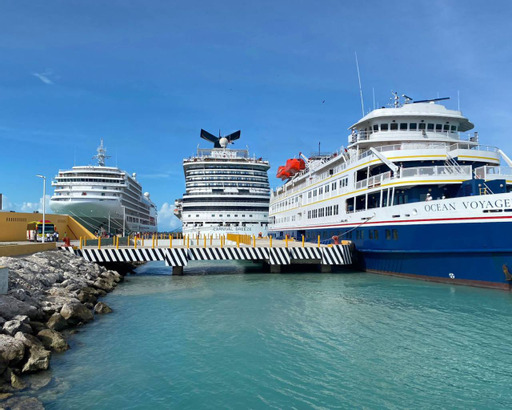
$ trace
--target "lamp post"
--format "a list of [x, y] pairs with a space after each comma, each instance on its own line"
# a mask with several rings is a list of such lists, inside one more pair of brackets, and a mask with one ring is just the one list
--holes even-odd
[[[43, 216], [42, 235], [42, 243], [46, 242], [45, 241], [45, 206], [46, 186], [46, 177], [42, 175], [38, 174], [36, 176], [43, 179], [43, 206], [42, 204], [43, 209], [42, 212]], [[36, 232], [36, 242], [37, 240], [37, 230]]]

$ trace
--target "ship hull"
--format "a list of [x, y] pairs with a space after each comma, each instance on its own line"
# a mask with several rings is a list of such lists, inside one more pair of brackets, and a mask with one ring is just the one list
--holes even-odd
[[[321, 229], [294, 230], [275, 232], [279, 238], [287, 234], [300, 239], [303, 234], [309, 242], [316, 242], [319, 236], [322, 243], [333, 243], [332, 236], [338, 236], [340, 240], [349, 237], [354, 244], [356, 251], [356, 267], [368, 272], [402, 276], [438, 282], [505, 289], [511, 289], [508, 271], [512, 274], [512, 241], [506, 240], [512, 231], [512, 217], [504, 216], [502, 220], [485, 221], [482, 217], [477, 221], [470, 222], [442, 223], [428, 222], [401, 224], [385, 224], [379, 223], [357, 228], [358, 234], [350, 227]], [[392, 236], [395, 231], [397, 236]]]
[[183, 235], [193, 235], [210, 236], [217, 237], [229, 234], [234, 234], [254, 236], [267, 236], [267, 230], [260, 226], [256, 226], [250, 227], [247, 226], [243, 227], [211, 227], [189, 228], [183, 228]]
[[50, 201], [50, 206], [53, 212], [60, 214], [67, 214], [74, 218], [92, 233], [103, 231], [122, 234], [124, 228], [125, 233], [134, 232], [153, 232], [157, 230], [156, 226], [150, 226], [124, 221], [124, 212], [120, 201], [93, 201], [83, 200], [81, 201], [70, 201], [66, 202], [58, 201]]

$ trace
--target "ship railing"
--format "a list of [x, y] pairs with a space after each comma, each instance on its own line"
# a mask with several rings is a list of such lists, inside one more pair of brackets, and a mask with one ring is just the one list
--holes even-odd
[[467, 150], [471, 150], [482, 151], [493, 152], [497, 153], [498, 152], [498, 148], [493, 146], [481, 145], [470, 144], [464, 143], [455, 143], [450, 145], [449, 150], [450, 151], [458, 150], [462, 149]]
[[472, 167], [469, 165], [465, 166], [439, 166], [425, 167], [403, 168], [400, 171], [400, 178], [407, 178], [421, 176], [446, 176], [450, 175], [451, 176], [456, 175], [471, 178], [472, 172]]
[[356, 189], [371, 188], [373, 188], [379, 186], [385, 181], [391, 179], [392, 175], [391, 171], [389, 171], [384, 173], [356, 182]]
[[460, 134], [457, 132], [442, 130], [399, 130], [376, 131], [371, 130], [367, 131], [356, 131], [349, 135], [349, 142], [353, 143], [361, 141], [369, 141], [374, 134], [379, 135], [386, 136], [390, 134], [394, 134], [398, 133], [399, 136], [416, 136], [420, 135], [429, 137], [427, 136], [434, 134], [438, 137], [441, 136], [448, 137], [454, 139], [460, 140]]
[[506, 177], [512, 178], [512, 167], [488, 166], [482, 166], [474, 170], [475, 175], [477, 178], [486, 180], [489, 179], [493, 179], [508, 178]]

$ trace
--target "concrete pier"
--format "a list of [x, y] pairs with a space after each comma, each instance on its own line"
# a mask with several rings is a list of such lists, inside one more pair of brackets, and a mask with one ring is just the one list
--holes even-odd
[[220, 240], [211, 238], [193, 239], [188, 238], [181, 240], [138, 240], [131, 246], [101, 246], [101, 241], [97, 246], [61, 247], [62, 250], [66, 250], [93, 262], [105, 263], [144, 262], [160, 260], [173, 267], [173, 275], [184, 275], [183, 269], [192, 261], [215, 261], [230, 260], [249, 261], [268, 264], [271, 273], [281, 273], [283, 265], [306, 264], [320, 266], [320, 271], [326, 273], [331, 271], [331, 266], [348, 265], [352, 264], [353, 246], [349, 243], [337, 245], [323, 245], [293, 241], [274, 240], [268, 239], [244, 238], [245, 243]]

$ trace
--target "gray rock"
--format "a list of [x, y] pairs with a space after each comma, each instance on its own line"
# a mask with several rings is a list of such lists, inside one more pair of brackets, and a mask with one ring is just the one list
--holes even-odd
[[17, 340], [19, 340], [28, 348], [35, 346], [43, 347], [43, 345], [41, 341], [35, 336], [31, 334], [27, 334], [20, 332], [19, 332], [13, 337]]
[[28, 397], [14, 397], [7, 400], [6, 404], [10, 410], [44, 410], [44, 406], [40, 400], [34, 397], [26, 398]]
[[6, 333], [12, 336], [13, 336], [18, 332], [28, 333], [32, 333], [33, 331], [30, 325], [29, 325], [18, 320], [12, 320], [5, 322], [3, 328], [4, 333]]
[[25, 346], [22, 341], [18, 340], [11, 336], [5, 335], [0, 334], [0, 375], [4, 371], [7, 366], [13, 366], [22, 361], [25, 351]]
[[103, 302], [98, 302], [94, 307], [95, 314], [96, 313], [101, 314], [105, 314], [112, 313], [113, 311], [108, 305]]
[[112, 280], [100, 277], [95, 282], [94, 280], [93, 286], [106, 292], [108, 292], [112, 291], [117, 284]]
[[41, 340], [45, 348], [58, 352], [61, 352], [69, 349], [69, 345], [67, 343], [65, 339], [60, 332], [50, 329], [44, 329], [38, 333], [37, 337]]
[[93, 288], [89, 287], [85, 287], [78, 292], [77, 296], [79, 301], [83, 303], [90, 302], [88, 303], [93, 303], [93, 304], [97, 302], [97, 290]]
[[17, 390], [22, 390], [26, 388], [27, 386], [21, 378], [11, 370], [10, 373], [10, 379], [11, 387]]
[[4, 319], [4, 318], [0, 316], [0, 327], [3, 327], [3, 325], [6, 321], [6, 319]]
[[26, 324], [30, 324], [30, 318], [26, 315], [17, 315], [12, 319], [17, 320]]
[[68, 303], [63, 306], [60, 312], [61, 316], [71, 325], [76, 325], [79, 323], [86, 323], [94, 319], [93, 313], [85, 306], [79, 302], [77, 303]]
[[40, 331], [47, 328], [46, 324], [42, 322], [36, 321], [31, 321], [31, 326], [35, 334], [39, 333], [39, 331]]
[[52, 376], [51, 372], [40, 372], [36, 373], [30, 373], [24, 375], [24, 380], [29, 386], [31, 390], [35, 391], [40, 389], [48, 385], [52, 380]]
[[25, 315], [29, 316], [33, 320], [37, 320], [44, 317], [42, 313], [37, 307], [21, 301], [9, 295], [0, 295], [0, 312], [2, 312], [2, 317], [8, 320], [13, 319], [17, 315]]
[[66, 319], [64, 319], [60, 313], [54, 313], [50, 318], [47, 323], [47, 327], [51, 329], [59, 331], [64, 329], [68, 327], [68, 323], [67, 323]]
[[50, 362], [50, 355], [52, 354], [41, 346], [32, 346], [29, 350], [29, 356], [27, 361], [23, 367], [22, 370], [23, 373], [40, 371], [41, 370], [47, 370], [49, 366]]

